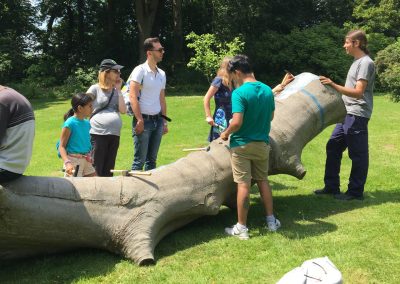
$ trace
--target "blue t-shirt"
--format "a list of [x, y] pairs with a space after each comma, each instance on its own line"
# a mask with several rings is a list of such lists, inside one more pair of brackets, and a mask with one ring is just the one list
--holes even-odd
[[71, 133], [68, 142], [66, 146], [67, 153], [72, 154], [86, 154], [91, 151], [90, 134], [89, 135], [90, 128], [90, 124], [89, 120], [85, 119], [81, 120], [74, 116], [72, 116], [65, 121], [62, 128], [69, 128]]
[[247, 82], [232, 92], [232, 113], [243, 113], [243, 123], [240, 129], [232, 134], [230, 138], [230, 146], [231, 148], [244, 145], [251, 142], [258, 141], [264, 141], [269, 144], [269, 134], [271, 126], [271, 120], [272, 114], [275, 109], [274, 97], [271, 88], [261, 82], [258, 81], [254, 82]]

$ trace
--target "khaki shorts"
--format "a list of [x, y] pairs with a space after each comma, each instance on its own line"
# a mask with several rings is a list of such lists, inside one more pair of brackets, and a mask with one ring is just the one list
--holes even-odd
[[268, 179], [269, 154], [270, 150], [270, 146], [264, 142], [251, 142], [242, 146], [235, 147], [231, 149], [231, 161], [234, 181], [237, 183], [245, 183], [250, 184], [252, 179], [258, 181], [263, 181]]
[[[83, 157], [81, 158], [73, 157], [69, 155], [68, 154], [68, 158], [71, 162], [75, 170], [78, 164], [79, 166], [77, 177], [87, 176], [92, 174], [95, 173], [95, 170], [91, 163], [86, 160], [87, 159]], [[70, 175], [68, 175], [65, 171], [64, 176], [65, 177], [70, 177]], [[65, 164], [63, 168], [65, 169]]]

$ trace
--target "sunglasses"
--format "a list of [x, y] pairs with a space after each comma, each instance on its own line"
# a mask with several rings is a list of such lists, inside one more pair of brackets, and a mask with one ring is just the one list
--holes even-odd
[[162, 48], [156, 49], [152, 49], [149, 51], [157, 51], [161, 53], [166, 51], [165, 50], [162, 46]]

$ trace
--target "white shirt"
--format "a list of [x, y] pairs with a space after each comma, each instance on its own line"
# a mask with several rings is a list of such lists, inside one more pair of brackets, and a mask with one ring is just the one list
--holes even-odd
[[157, 67], [157, 71], [153, 72], [148, 64], [147, 60], [146, 62], [134, 68], [128, 79], [128, 83], [132, 80], [140, 84], [141, 88], [139, 98], [139, 103], [142, 114], [153, 115], [157, 114], [161, 112], [160, 95], [161, 90], [165, 90], [166, 82], [166, 75], [164, 71]]

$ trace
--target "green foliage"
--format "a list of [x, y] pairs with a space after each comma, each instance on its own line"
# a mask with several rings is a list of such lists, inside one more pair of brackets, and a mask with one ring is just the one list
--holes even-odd
[[376, 1], [364, 0], [355, 0], [355, 6], [353, 12], [356, 22], [360, 26], [368, 33], [372, 32], [377, 33], [382, 33], [390, 37], [395, 37], [399, 36], [400, 24], [400, 2], [397, 0], [380, 0]]
[[[284, 75], [284, 69], [288, 69], [295, 74], [303, 72], [309, 72], [328, 76], [343, 83], [349, 66], [352, 59], [344, 53], [342, 49], [344, 32], [343, 30], [328, 23], [323, 23], [318, 25], [303, 29], [294, 28], [289, 34], [284, 35], [271, 31], [265, 31], [253, 45], [251, 52], [257, 58], [256, 69], [257, 74], [264, 72], [270, 75], [266, 78], [266, 82], [276, 81]], [[273, 77], [274, 74], [278, 74], [278, 77]]]
[[30, 63], [27, 54], [31, 51], [31, 47], [35, 40], [34, 35], [36, 28], [34, 25], [34, 10], [31, 5], [31, 1], [9, 0], [5, 1], [1, 1], [0, 8], [0, 82], [7, 84], [11, 81], [19, 80], [25, 76], [24, 71]]
[[368, 44], [368, 49], [370, 52], [370, 56], [374, 59], [378, 52], [384, 49], [389, 45], [395, 42], [395, 38], [385, 36], [383, 33], [369, 33], [367, 34]]
[[26, 97], [30, 99], [57, 98], [69, 98], [74, 94], [80, 92], [85, 92], [89, 87], [97, 81], [97, 69], [93, 67], [87, 68], [78, 68], [67, 78], [63, 84], [60, 84], [55, 77], [48, 75], [49, 69], [41, 63], [31, 65], [27, 72], [30, 75], [25, 79], [17, 83], [16, 82], [9, 84], [14, 88], [20, 92]]
[[396, 42], [386, 47], [385, 49], [378, 52], [375, 62], [377, 67], [377, 72], [379, 76], [379, 80], [382, 85], [387, 91], [391, 92], [391, 96], [393, 100], [399, 102], [400, 100], [400, 37]]
[[56, 61], [54, 57], [46, 55], [36, 58], [36, 61], [27, 68], [26, 72], [27, 76], [25, 80], [33, 83], [37, 85], [42, 87], [46, 86], [48, 87], [56, 85], [61, 85], [59, 81], [57, 80], [56, 75], [56, 70], [61, 68], [60, 63]]
[[0, 53], [0, 74], [10, 73], [10, 72], [12, 69], [12, 60], [10, 59], [10, 55], [7, 53]]
[[242, 52], [245, 43], [238, 37], [235, 37], [232, 41], [228, 42], [224, 42], [217, 39], [216, 35], [212, 34], [208, 34], [198, 35], [192, 32], [186, 36], [186, 39], [189, 43], [186, 45], [190, 48], [194, 49], [195, 55], [191, 57], [187, 66], [199, 71], [205, 75], [209, 81], [215, 76], [217, 70], [223, 58], [227, 56], [233, 56], [241, 52]]
[[373, 59], [379, 51], [382, 50], [390, 44], [394, 43], [396, 38], [400, 36], [400, 2], [396, 0], [378, 0], [374, 1], [366, 0], [356, 0], [354, 6], [353, 14], [354, 20], [344, 23], [344, 27], [347, 31], [355, 29], [362, 29], [367, 33], [368, 41], [368, 47], [371, 53]]
[[78, 67], [73, 73], [72, 75], [68, 76], [68, 77], [65, 81], [65, 85], [72, 85], [78, 88], [87, 90], [85, 89], [97, 82], [98, 78], [98, 69], [93, 67], [86, 68]]

